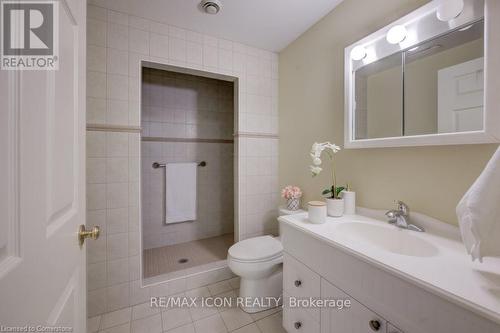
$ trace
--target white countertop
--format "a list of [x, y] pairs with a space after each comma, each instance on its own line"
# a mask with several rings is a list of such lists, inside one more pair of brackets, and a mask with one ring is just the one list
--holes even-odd
[[[299, 229], [340, 249], [401, 277], [472, 311], [500, 324], [500, 258], [484, 258], [483, 263], [473, 262], [462, 244], [458, 228], [417, 213], [411, 213], [411, 222], [427, 228], [424, 233], [400, 229], [385, 222], [380, 211], [365, 209], [358, 209], [363, 215], [348, 215], [338, 218], [328, 217], [326, 224], [313, 224], [307, 221], [307, 213], [279, 217], [279, 220]], [[407, 235], [401, 234], [403, 240], [415, 240], [414, 245], [407, 254], [394, 253], [371, 242], [372, 229], [383, 233], [388, 232], [393, 236], [399, 237], [395, 232], [409, 233]], [[367, 228], [369, 232], [362, 238], [345, 231], [351, 230], [353, 223], [368, 224]], [[420, 255], [413, 255], [411, 251], [420, 254], [418, 247], [421, 243], [425, 249]], [[351, 225], [346, 228], [346, 223]], [[367, 217], [367, 215], [378, 218]]]

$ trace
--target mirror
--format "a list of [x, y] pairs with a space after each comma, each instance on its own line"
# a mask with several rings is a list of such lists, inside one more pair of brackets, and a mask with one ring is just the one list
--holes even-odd
[[484, 24], [482, 20], [421, 44], [404, 52], [405, 61], [404, 70], [404, 135], [415, 135], [483, 130], [484, 84]]
[[354, 73], [355, 79], [355, 115], [356, 127], [355, 131], [356, 139], [395, 137], [403, 135], [403, 73], [402, 69], [403, 63], [403, 57], [398, 53], [362, 67]]
[[355, 139], [369, 139], [473, 131], [483, 130], [484, 94], [484, 19], [454, 30], [368, 64], [354, 71], [355, 125]]
[[496, 74], [500, 71], [500, 6], [493, 6], [496, 0], [448, 0], [456, 4], [454, 15], [444, 15], [442, 1], [431, 1], [401, 18], [346, 47], [344, 51], [345, 101], [344, 148], [400, 147], [409, 146], [494, 143], [500, 143], [500, 80]]

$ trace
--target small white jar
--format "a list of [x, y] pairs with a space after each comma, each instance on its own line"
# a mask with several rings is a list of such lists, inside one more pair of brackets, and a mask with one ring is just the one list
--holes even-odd
[[326, 222], [327, 211], [327, 207], [325, 202], [317, 201], [311, 201], [309, 202], [308, 203], [308, 218], [311, 223], [317, 224], [321, 224]]

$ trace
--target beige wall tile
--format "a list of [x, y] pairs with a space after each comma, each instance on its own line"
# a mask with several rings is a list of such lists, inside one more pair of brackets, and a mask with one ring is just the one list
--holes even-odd
[[[162, 108], [164, 116], [158, 124], [141, 117], [140, 99], [151, 92], [140, 88], [140, 60], [152, 60], [237, 76], [239, 80], [239, 131], [277, 132], [277, 56], [271, 53], [213, 37], [94, 6], [89, 6], [88, 33], [88, 123], [144, 127], [143, 133], [161, 135], [168, 133], [175, 137], [195, 137], [202, 135], [215, 138], [221, 132], [225, 138], [232, 138], [232, 120], [216, 123], [227, 116], [222, 114], [233, 110], [229, 98], [218, 102], [216, 98], [199, 97], [192, 88], [182, 92], [178, 99], [152, 92], [151, 106]], [[132, 304], [144, 298], [145, 291], [138, 289], [140, 276], [140, 258], [138, 252], [138, 234], [140, 230], [139, 185], [140, 134], [136, 133], [94, 132], [89, 130], [87, 137], [87, 157], [96, 159], [89, 162], [87, 224], [100, 225], [104, 236], [87, 247], [89, 265], [94, 265], [93, 290], [89, 291], [89, 316]], [[206, 159], [218, 172], [201, 171], [199, 182], [207, 189], [216, 188], [216, 184], [227, 187], [233, 187], [227, 180], [233, 178], [232, 163], [219, 163], [224, 159], [232, 159], [232, 155], [223, 155], [221, 150], [213, 149], [207, 145], [198, 147], [170, 144], [163, 144], [157, 157], [174, 162], [189, 159]], [[214, 190], [219, 200], [200, 202], [206, 211], [202, 229], [187, 228], [176, 233], [159, 234], [159, 245], [177, 238], [185, 240], [229, 230], [228, 217], [234, 214], [221, 208], [220, 200], [231, 206], [235, 200], [227, 192]], [[250, 171], [259, 174], [266, 174], [266, 186], [251, 188], [249, 193], [256, 196], [276, 194], [277, 175], [271, 176], [277, 169], [277, 150], [270, 155], [256, 155], [251, 157], [271, 157], [261, 163], [255, 162]], [[214, 272], [167, 283], [168, 292], [180, 292], [190, 288], [216, 282], [232, 276], [229, 270], [223, 272]], [[273, 219], [269, 206], [265, 205], [262, 209], [247, 218], [244, 206], [239, 209], [240, 224], [251, 223], [255, 225], [242, 225], [240, 229], [255, 233], [267, 231]], [[116, 267], [122, 260], [128, 264], [128, 279], [124, 277], [124, 264], [119, 266], [120, 278], [109, 281], [125, 281], [100, 289], [103, 263]], [[246, 175], [241, 173], [239, 183], [242, 189], [239, 202], [246, 201]], [[159, 79], [174, 82], [179, 78], [174, 75]], [[144, 162], [143, 167], [154, 162], [151, 157]], [[247, 109], [248, 93], [253, 95]], [[215, 219], [224, 219], [223, 223], [217, 224]], [[201, 80], [199, 85], [204, 86], [208, 81]], [[101, 169], [106, 158], [106, 170]], [[270, 163], [270, 175], [265, 169]], [[158, 190], [153, 185], [152, 192]], [[203, 112], [197, 112], [200, 106]]]

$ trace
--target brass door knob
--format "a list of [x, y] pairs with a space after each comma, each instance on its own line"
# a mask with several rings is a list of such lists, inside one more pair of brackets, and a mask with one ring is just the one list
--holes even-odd
[[80, 225], [78, 233], [78, 237], [79, 245], [82, 246], [86, 238], [90, 238], [94, 240], [98, 239], [98, 238], [100, 234], [100, 230], [99, 226], [95, 226], [90, 230], [86, 230], [85, 225], [81, 224], [83, 225]]

